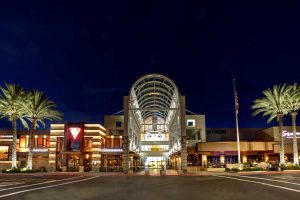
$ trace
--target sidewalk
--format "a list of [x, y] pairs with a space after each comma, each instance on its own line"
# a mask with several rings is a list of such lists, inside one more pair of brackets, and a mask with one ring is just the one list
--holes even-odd
[[[268, 174], [272, 175], [273, 174], [300, 174], [300, 170], [296, 170], [274, 171], [253, 171], [231, 172], [213, 172], [203, 171], [193, 172], [183, 173], [179, 174], [177, 170], [166, 170], [166, 176], [203, 176], [224, 175], [233, 175], [238, 176], [249, 175]], [[22, 175], [31, 176], [52, 176], [50, 175], [57, 176], [89, 176], [145, 176], [145, 172], [144, 170], [137, 173], [130, 174], [126, 174], [121, 172], [83, 172], [85, 173], [79, 172], [49, 172], [27, 173], [0, 173], [0, 176], [18, 176]], [[148, 171], [150, 172], [149, 176], [160, 176], [160, 171], [158, 170], [152, 170]]]

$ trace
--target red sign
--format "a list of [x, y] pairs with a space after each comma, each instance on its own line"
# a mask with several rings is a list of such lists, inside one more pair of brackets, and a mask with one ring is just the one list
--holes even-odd
[[77, 136], [78, 136], [81, 129], [82, 128], [69, 128], [74, 140], [76, 140]]

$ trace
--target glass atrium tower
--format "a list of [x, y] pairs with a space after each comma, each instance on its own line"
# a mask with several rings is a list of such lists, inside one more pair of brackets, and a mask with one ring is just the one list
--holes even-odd
[[178, 162], [179, 169], [186, 173], [187, 169], [187, 158], [186, 135], [185, 108], [185, 97], [180, 95], [178, 88], [174, 82], [169, 78], [160, 74], [148, 74], [138, 79], [132, 86], [129, 92], [129, 96], [124, 96], [124, 137], [123, 168], [126, 173], [133, 166], [133, 160], [130, 153], [138, 154], [146, 168], [162, 168], [166, 167], [170, 155], [175, 152], [180, 152], [180, 158]]

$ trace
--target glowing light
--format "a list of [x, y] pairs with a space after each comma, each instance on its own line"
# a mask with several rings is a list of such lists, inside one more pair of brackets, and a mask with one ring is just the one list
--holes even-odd
[[69, 128], [70, 131], [74, 139], [75, 141], [77, 137], [81, 129], [82, 128]]
[[0, 135], [0, 138], [13, 138], [13, 135]]
[[32, 151], [35, 152], [48, 152], [48, 148], [33, 148]]
[[102, 149], [99, 151], [104, 152], [123, 152], [123, 149]]
[[[293, 132], [283, 131], [282, 134], [283, 132], [283, 137], [289, 138], [293, 138]], [[300, 138], [300, 132], [296, 132], [296, 138]]]
[[107, 130], [100, 124], [86, 124], [83, 126], [88, 127], [97, 127], [98, 129], [98, 127], [102, 129]]

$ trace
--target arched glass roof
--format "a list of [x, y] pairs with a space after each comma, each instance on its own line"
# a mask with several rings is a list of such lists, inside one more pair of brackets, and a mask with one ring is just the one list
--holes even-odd
[[155, 123], [158, 117], [166, 121], [172, 110], [179, 108], [179, 92], [177, 87], [175, 83], [169, 78], [163, 75], [159, 74], [149, 74], [140, 78], [135, 82], [131, 88], [130, 93], [130, 108], [136, 109], [140, 117], [144, 121], [150, 117], [153, 123]]

